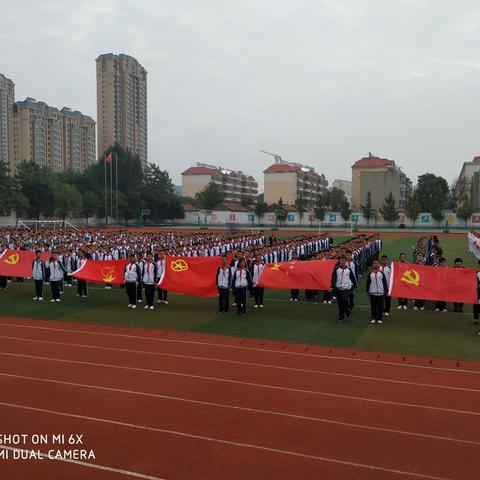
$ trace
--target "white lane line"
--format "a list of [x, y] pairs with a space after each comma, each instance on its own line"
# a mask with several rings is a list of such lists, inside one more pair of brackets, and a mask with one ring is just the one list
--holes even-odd
[[259, 445], [232, 441], [200, 435], [191, 434], [183, 432], [121, 422], [108, 419], [78, 415], [69, 413], [49, 410], [38, 408], [0, 402], [0, 405], [39, 412], [104, 423], [143, 430], [151, 431], [200, 440], [233, 446], [292, 456], [300, 458], [308, 459], [337, 464], [346, 466], [366, 469], [374, 471], [380, 471], [429, 480], [452, 480], [448, 478], [428, 475], [415, 472], [411, 472], [365, 464], [336, 459], [280, 449]]
[[[269, 410], [258, 409], [233, 405], [208, 402], [181, 397], [158, 394], [153, 394], [157, 397], [182, 402], [212, 406], [216, 407], [284, 417], [317, 422], [338, 425], [355, 428], [385, 432], [396, 434], [407, 435], [468, 444], [480, 445], [480, 441], [459, 439], [454, 437], [449, 437], [398, 430], [339, 421], [318, 417], [314, 417]], [[57, 362], [118, 369], [144, 372], [158, 374], [176, 375], [211, 380], [225, 381], [221, 379], [184, 374], [180, 374], [149, 369], [134, 367], [123, 366], [55, 358], [34, 356], [19, 354], [12, 354], [0, 351], [0, 355], [4, 355], [16, 357]], [[245, 384], [245, 382], [230, 381], [226, 380], [227, 382], [231, 382]], [[135, 394], [143, 394], [143, 392], [135, 392]], [[145, 395], [150, 395], [146, 392]]]
[[23, 337], [5, 336], [0, 334], [0, 339], [5, 339], [36, 343], [52, 344], [72, 347], [98, 349], [135, 353], [140, 354], [161, 356], [214, 362], [259, 368], [269, 368], [278, 370], [329, 376], [333, 376], [381, 382], [419, 387], [444, 389], [448, 390], [480, 393], [480, 389], [473, 389], [461, 387], [456, 387], [434, 384], [429, 384], [381, 378], [342, 373], [282, 366], [277, 365], [246, 362], [213, 357], [206, 357], [168, 353], [152, 351], [125, 349], [113, 347], [106, 347], [95, 345], [90, 345], [32, 339]]
[[[424, 405], [403, 403], [391, 401], [378, 400], [362, 397], [353, 396], [314, 391], [267, 385], [256, 384], [250, 384], [255, 386], [278, 390], [287, 391], [340, 398], [344, 398], [359, 401], [364, 401], [374, 403], [399, 406], [411, 408], [417, 408], [466, 415], [480, 416], [480, 412], [467, 411]], [[89, 388], [101, 390], [112, 391], [122, 393], [161, 398], [166, 397], [159, 394], [147, 393], [115, 388], [70, 382], [56, 380], [43, 378], [11, 374], [4, 372], [0, 372], [0, 376], [23, 379], [79, 387]], [[197, 403], [203, 403], [199, 401], [194, 401]]]
[[[98, 470], [106, 471], [118, 474], [141, 479], [146, 480], [163, 480], [163, 479], [139, 473], [97, 464], [90, 463], [72, 459], [68, 459], [49, 457], [47, 454], [40, 452], [38, 456], [42, 457], [40, 458], [74, 464]], [[3, 445], [0, 445], [0, 449], [10, 450], [11, 451], [28, 452], [29, 450], [20, 448]], [[0, 405], [9, 406], [21, 408], [31, 409], [28, 407], [26, 407], [1, 403]]]
[[[382, 365], [389, 365], [452, 372], [480, 374], [480, 371], [440, 367], [408, 364], [404, 363], [347, 357], [325, 355], [319, 354], [310, 354], [303, 352], [295, 352], [283, 350], [277, 350], [251, 347], [236, 345], [195, 341], [191, 340], [171, 339], [133, 335], [92, 331], [86, 331], [78, 330], [15, 324], [7, 323], [0, 323], [0, 326], [26, 328], [64, 332], [66, 333], [89, 334], [93, 335], [119, 337], [163, 342], [191, 344], [245, 350], [252, 350], [256, 352], [265, 352], [277, 354], [282, 354], [307, 357], [370, 363]], [[317, 347], [322, 345], [313, 345]], [[174, 333], [173, 331], [168, 333]]]

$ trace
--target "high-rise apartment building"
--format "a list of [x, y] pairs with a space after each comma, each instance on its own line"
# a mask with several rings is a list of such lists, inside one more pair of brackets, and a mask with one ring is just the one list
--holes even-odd
[[105, 150], [117, 142], [124, 148], [139, 156], [143, 166], [147, 165], [147, 72], [136, 59], [128, 55], [122, 54], [116, 55], [109, 53], [100, 55], [96, 60], [97, 96], [97, 112], [98, 154], [99, 158], [104, 154]]
[[60, 110], [45, 103], [32, 98], [28, 98], [23, 101], [16, 102], [13, 107], [13, 174], [19, 163], [33, 161], [38, 164], [58, 172], [69, 169], [76, 171], [82, 171], [96, 161], [95, 142], [95, 123], [92, 118], [65, 107]]
[[258, 192], [258, 184], [252, 176], [247, 175], [240, 171], [235, 171], [207, 164], [197, 163], [197, 165], [189, 168], [182, 173], [182, 196], [193, 197], [212, 181], [218, 185], [224, 194], [224, 200], [226, 203], [249, 204], [255, 203]]
[[0, 74], [0, 161], [3, 161], [11, 170], [13, 159], [13, 115], [14, 93], [14, 85], [13, 81], [9, 79], [2, 74]]

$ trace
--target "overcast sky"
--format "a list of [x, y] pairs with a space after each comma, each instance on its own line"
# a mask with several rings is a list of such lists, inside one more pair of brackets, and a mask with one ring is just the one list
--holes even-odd
[[30, 96], [57, 107], [68, 106], [96, 118], [95, 59], [100, 53], [126, 53], [138, 59], [148, 72], [149, 160], [170, 172], [175, 183], [181, 183], [181, 171], [198, 161], [216, 164], [254, 175], [263, 186], [263, 171], [273, 159], [259, 152], [260, 148], [281, 154], [287, 160], [305, 163], [325, 173], [330, 182], [336, 178], [351, 179], [351, 164], [369, 152], [396, 161], [412, 179], [427, 171], [445, 176], [450, 183], [458, 175], [462, 164], [480, 152], [480, 4], [479, 0], [254, 0], [41, 0], [0, 0], [0, 71], [16, 83], [16, 100]]

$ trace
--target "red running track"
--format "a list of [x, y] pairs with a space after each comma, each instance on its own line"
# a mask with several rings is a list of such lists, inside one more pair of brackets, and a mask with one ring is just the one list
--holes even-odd
[[[68, 479], [271, 479], [430, 479], [469, 480], [477, 478], [480, 470], [480, 363], [394, 355], [178, 332], [127, 328], [115, 328], [59, 322], [0, 317], [0, 434], [27, 434], [27, 444], [0, 445], [0, 478], [47, 480]], [[96, 458], [53, 460], [48, 458], [48, 450], [92, 449]], [[83, 435], [81, 446], [51, 446], [52, 434]], [[36, 452], [37, 459], [12, 459], [20, 450]], [[33, 434], [47, 434], [49, 445], [33, 445]]]

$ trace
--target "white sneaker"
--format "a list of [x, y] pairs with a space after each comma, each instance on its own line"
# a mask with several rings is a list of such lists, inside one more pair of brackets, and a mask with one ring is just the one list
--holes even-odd
[[448, 310], [447, 309], [443, 309], [443, 310], [440, 311], [442, 312], [447, 312]]
[[422, 311], [425, 310], [425, 307], [420, 307], [421, 312]]
[[142, 300], [141, 299], [137, 299], [137, 303], [142, 303]]
[[39, 302], [40, 301], [43, 301], [43, 297], [38, 297]]
[[290, 298], [290, 301], [293, 301], [293, 298]]
[[87, 295], [82, 295], [82, 298], [87, 298]]
[[136, 305], [132, 305], [131, 307], [132, 309], [136, 309], [137, 308]]
[[109, 286], [105, 286], [105, 289], [111, 289], [111, 287]]
[[414, 306], [413, 309], [414, 310], [418, 311], [420, 309], [416, 306]]
[[379, 324], [383, 324], [383, 321], [382, 320], [378, 320], [377, 323]]
[[158, 304], [163, 303], [162, 300], [158, 299], [156, 303]]
[[438, 312], [441, 310], [438, 308], [436, 308], [435, 311]]
[[233, 304], [232, 302], [232, 306], [236, 306], [237, 305], [235, 301]]
[[163, 303], [166, 305], [168, 305], [169, 302], [166, 300], [165, 299]]
[[294, 301], [297, 302], [298, 302], [298, 298], [295, 298]]
[[323, 304], [327, 304], [328, 303], [325, 299], [323, 302]]
[[255, 309], [258, 309], [259, 307], [256, 303], [254, 306]]
[[77, 293], [76, 295], [77, 297], [81, 297], [81, 295]]
[[326, 303], [331, 304], [332, 304], [332, 301], [329, 301]]
[[265, 305], [261, 304], [258, 306], [262, 309], [265, 307], [263, 306]]
[[146, 305], [145, 304], [144, 309], [149, 309], [149, 307], [150, 306]]
[[150, 310], [154, 310], [154, 306], [153, 305], [149, 307]]
[[375, 324], [376, 322], [373, 318], [370, 322], [370, 324]]
[[132, 306], [132, 304], [128, 304], [128, 306], [126, 307], [131, 308]]
[[38, 300], [38, 297], [33, 297], [34, 302], [35, 301]]
[[67, 287], [72, 287], [72, 284], [66, 284]]
[[397, 309], [401, 309], [404, 307], [402, 305], [398, 305], [397, 308]]
[[50, 302], [53, 303], [55, 302], [55, 299], [51, 299]]
[[61, 300], [62, 299], [58, 298], [57, 297], [56, 302], [61, 302]]
[[384, 312], [384, 315], [388, 317], [389, 316], [389, 312]]
[[407, 310], [408, 308], [405, 304], [403, 307], [404, 310]]

